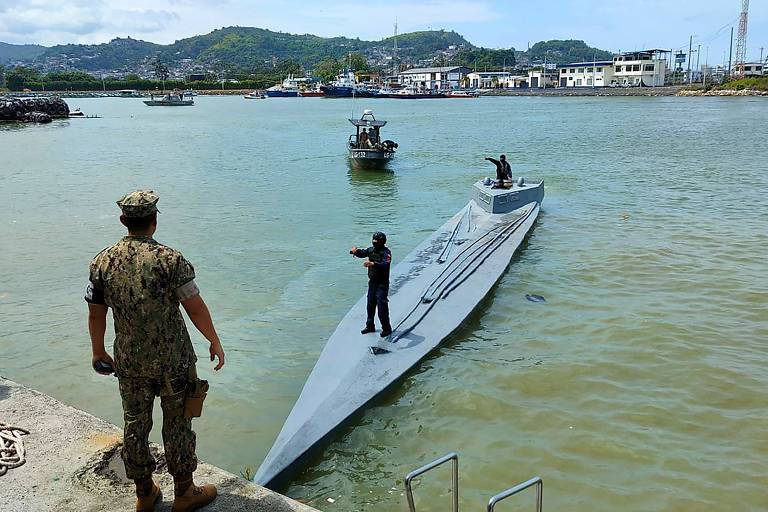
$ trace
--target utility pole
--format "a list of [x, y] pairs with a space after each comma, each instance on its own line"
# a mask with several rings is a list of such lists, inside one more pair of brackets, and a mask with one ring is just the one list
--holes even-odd
[[692, 38], [693, 36], [691, 34], [689, 41], [688, 63], [687, 72], [688, 83], [690, 86], [691, 82], [691, 66], [692, 54], [691, 56], [692, 50]]
[[708, 56], [709, 46], [707, 46], [706, 49], [705, 66], [705, 70], [703, 76], [703, 88], [706, 89], [706, 83], [707, 73], [709, 72], [708, 63]]
[[730, 78], [732, 70], [732, 64], [733, 42], [733, 27], [731, 27], [730, 44], [729, 50], [728, 67], [728, 78]]
[[761, 47], [760, 50], [760, 60], [759, 62], [763, 63], [763, 53], [764, 47]]
[[701, 44], [699, 44], [697, 50], [697, 57], [696, 69], [699, 74], [701, 70], [700, 65], [700, 50]]

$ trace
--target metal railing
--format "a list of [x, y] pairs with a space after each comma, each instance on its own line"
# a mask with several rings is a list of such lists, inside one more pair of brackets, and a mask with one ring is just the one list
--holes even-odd
[[490, 498], [487, 507], [487, 512], [493, 512], [497, 503], [526, 489], [532, 486], [536, 485], [536, 512], [542, 512], [543, 486], [543, 480], [539, 477], [534, 477], [529, 480], [502, 492]]
[[452, 467], [453, 497], [453, 512], [458, 512], [458, 455], [455, 453], [450, 453], [409, 473], [405, 479], [405, 486], [407, 499], [410, 512], [416, 512], [413, 496], [412, 487], [411, 483], [413, 479], [449, 461], [453, 461]]

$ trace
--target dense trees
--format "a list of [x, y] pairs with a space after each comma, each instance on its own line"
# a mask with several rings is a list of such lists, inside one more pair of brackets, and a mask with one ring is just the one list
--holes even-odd
[[455, 65], [463, 65], [475, 70], [481, 71], [486, 70], [501, 70], [504, 68], [509, 69], [513, 68], [516, 62], [516, 57], [514, 48], [497, 50], [481, 48], [461, 50], [450, 62]]
[[22, 66], [18, 66], [8, 71], [6, 75], [6, 84], [9, 89], [19, 91], [26, 87], [30, 84], [39, 83], [41, 79], [39, 72], [33, 68]]
[[613, 53], [588, 46], [583, 40], [550, 40], [536, 43], [525, 53], [529, 60], [533, 62], [543, 62], [545, 58], [549, 62], [556, 64], [564, 64], [574, 62], [583, 62], [595, 60], [611, 60]]

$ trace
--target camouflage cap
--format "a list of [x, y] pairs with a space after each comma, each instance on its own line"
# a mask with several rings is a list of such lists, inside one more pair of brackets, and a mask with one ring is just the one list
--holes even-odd
[[126, 217], [134, 217], [136, 218], [149, 216], [159, 211], [156, 206], [160, 197], [151, 190], [139, 190], [127, 194], [117, 201], [117, 205], [119, 206]]

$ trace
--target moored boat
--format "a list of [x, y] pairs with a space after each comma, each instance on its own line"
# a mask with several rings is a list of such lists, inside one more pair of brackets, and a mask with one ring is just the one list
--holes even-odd
[[479, 93], [475, 91], [471, 90], [451, 90], [444, 95], [448, 98], [468, 99], [472, 99], [479, 98]]
[[310, 456], [330, 441], [334, 433], [345, 421], [398, 380], [456, 330], [490, 291], [509, 265], [511, 259], [538, 216], [544, 194], [543, 182], [527, 184], [520, 178], [511, 188], [492, 188], [488, 180], [474, 183], [470, 201], [458, 213], [418, 246], [391, 270], [390, 311], [394, 332], [383, 343], [376, 334], [360, 335], [360, 328], [366, 323], [366, 296], [362, 297], [345, 316], [327, 342], [300, 395], [254, 479], [259, 484], [274, 488], [285, 485]]
[[252, 92], [244, 95], [244, 99], [265, 99], [266, 97], [265, 95], [256, 91]]
[[268, 98], [277, 97], [298, 97], [299, 90], [298, 81], [291, 76], [290, 76], [281, 83], [266, 89], [265, 94]]
[[428, 90], [420, 89], [414, 86], [408, 86], [386, 96], [389, 98], [402, 99], [432, 99], [445, 98], [446, 94], [440, 90]]
[[313, 88], [309, 89], [300, 90], [298, 95], [301, 97], [323, 97], [324, 93], [321, 89], [320, 83]]
[[154, 94], [150, 94], [150, 99], [143, 102], [148, 106], [190, 106], [194, 105], [194, 98], [186, 98], [184, 94], [179, 92], [173, 91], [175, 92], [168, 93], [161, 96], [157, 100]]
[[334, 81], [327, 85], [322, 85], [320, 88], [326, 98], [365, 97], [372, 97], [376, 96], [378, 91], [374, 88], [358, 83], [354, 73], [350, 68], [345, 71], [340, 73]]
[[376, 120], [371, 110], [364, 110], [363, 114], [360, 119], [349, 119], [350, 123], [356, 128], [356, 133], [349, 136], [347, 145], [350, 161], [353, 167], [361, 169], [384, 169], [394, 156], [398, 145], [392, 140], [381, 140], [380, 130], [388, 122], [381, 120]]

